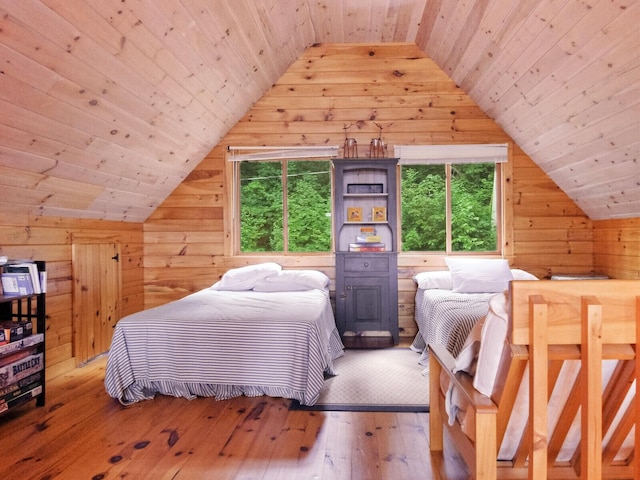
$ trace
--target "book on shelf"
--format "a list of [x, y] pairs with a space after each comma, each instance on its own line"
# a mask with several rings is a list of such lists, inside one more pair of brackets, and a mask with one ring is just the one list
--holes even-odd
[[33, 285], [30, 274], [26, 273], [14, 273], [4, 271], [1, 278], [3, 290], [3, 294], [8, 296], [15, 295], [30, 295], [34, 293]]
[[367, 243], [349, 243], [349, 252], [382, 252], [386, 251], [385, 243], [378, 243], [371, 242]]
[[46, 289], [47, 271], [39, 269], [38, 262], [22, 260], [18, 261], [10, 261], [2, 266], [1, 274], [2, 294], [11, 295], [26, 295], [46, 293]]
[[20, 389], [33, 383], [42, 381], [42, 372], [38, 372], [17, 382], [6, 386], [0, 389], [0, 397], [3, 397], [8, 394], [16, 391]]
[[[8, 355], [12, 353], [21, 349], [38, 346], [40, 344], [44, 341], [44, 334], [40, 333], [36, 333], [32, 335], [11, 343], [7, 343], [4, 345], [0, 345], [0, 356]], [[0, 327], [0, 328], [4, 333], [4, 328]]]
[[383, 238], [379, 235], [371, 235], [367, 236], [357, 236], [356, 239], [356, 243], [361, 243], [365, 244], [370, 243], [380, 243], [382, 239]]
[[4, 366], [0, 368], [0, 388], [3, 388], [10, 384], [14, 383], [27, 377], [41, 370], [44, 368], [43, 355], [42, 353], [38, 353]]
[[23, 395], [28, 392], [32, 392], [34, 389], [38, 392], [37, 387], [42, 385], [41, 375], [35, 374], [24, 379], [16, 383], [12, 384], [0, 389], [0, 403], [4, 402], [8, 403], [12, 400]]
[[371, 226], [364, 226], [360, 228], [360, 234], [356, 236], [356, 243], [363, 244], [382, 243], [382, 237], [377, 234], [375, 227]]
[[43, 390], [42, 382], [32, 385], [20, 390], [19, 394], [8, 400], [4, 399], [0, 400], [0, 413], [7, 411], [9, 409], [17, 406], [27, 402], [33, 398], [41, 394]]
[[4, 265], [3, 269], [3, 273], [25, 273], [29, 275], [31, 279], [33, 293], [38, 294], [42, 293], [40, 277], [40, 272], [36, 263], [29, 261], [21, 261], [19, 262], [14, 262]]

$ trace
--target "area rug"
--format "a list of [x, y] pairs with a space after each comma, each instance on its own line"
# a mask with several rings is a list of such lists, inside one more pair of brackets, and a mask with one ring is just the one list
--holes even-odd
[[345, 355], [333, 361], [336, 375], [327, 377], [317, 403], [312, 406], [301, 405], [296, 401], [292, 402], [291, 409], [302, 410], [351, 411], [429, 412], [429, 378], [422, 373], [426, 369], [418, 363], [420, 355], [407, 348], [394, 348], [377, 349], [346, 349]]

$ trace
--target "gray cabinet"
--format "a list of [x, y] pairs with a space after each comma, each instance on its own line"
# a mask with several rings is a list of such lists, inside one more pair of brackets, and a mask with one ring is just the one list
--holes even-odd
[[396, 159], [336, 159], [334, 163], [334, 233], [336, 264], [336, 320], [340, 333], [344, 336], [368, 334], [373, 335], [391, 335], [394, 344], [398, 344], [397, 228]]

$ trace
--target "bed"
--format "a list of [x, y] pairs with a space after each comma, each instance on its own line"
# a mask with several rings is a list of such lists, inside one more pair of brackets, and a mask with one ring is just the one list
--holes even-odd
[[472, 329], [457, 357], [452, 356], [442, 345], [430, 344], [430, 447], [433, 455], [443, 455], [445, 430], [449, 432], [452, 446], [466, 462], [474, 479], [507, 478], [638, 478], [635, 447], [640, 437], [638, 426], [640, 410], [635, 404], [635, 391], [640, 372], [636, 370], [636, 348], [640, 318], [640, 280], [588, 280], [562, 281], [542, 280], [537, 282], [511, 281], [508, 292], [492, 295], [488, 315]]
[[415, 319], [418, 331], [410, 348], [421, 353], [420, 364], [428, 367], [428, 344], [438, 344], [444, 346], [454, 357], [458, 355], [473, 326], [486, 316], [489, 308], [489, 301], [494, 294], [506, 290], [511, 280], [538, 280], [535, 276], [523, 270], [510, 268], [506, 259], [485, 259], [448, 257], [446, 260], [449, 270], [421, 272], [412, 277], [417, 286], [415, 298]]
[[320, 272], [309, 270], [285, 270], [274, 262], [230, 270], [214, 285], [173, 302], [127, 316], [117, 323], [109, 352], [105, 377], [105, 387], [108, 394], [126, 405], [162, 394], [190, 399], [200, 396], [212, 396], [220, 400], [242, 395], [253, 396], [264, 395], [294, 399], [305, 405], [313, 405], [317, 400], [324, 381], [324, 374], [333, 374], [333, 361], [343, 354], [343, 346], [336, 327], [328, 290], [329, 279]]

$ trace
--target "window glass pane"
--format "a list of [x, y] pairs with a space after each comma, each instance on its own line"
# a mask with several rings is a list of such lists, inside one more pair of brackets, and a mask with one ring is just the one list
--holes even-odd
[[446, 251], [446, 177], [444, 165], [413, 165], [411, 166], [403, 166], [401, 174], [402, 246], [402, 251]]
[[283, 235], [282, 166], [280, 162], [241, 162], [240, 167], [240, 202], [241, 252], [254, 252], [283, 251]]
[[497, 247], [496, 222], [496, 213], [494, 181], [496, 166], [492, 164], [455, 164], [451, 166], [452, 224], [452, 251], [464, 252], [481, 251], [496, 251]]
[[331, 248], [331, 170], [329, 161], [287, 161], [288, 218], [289, 252], [328, 252]]

